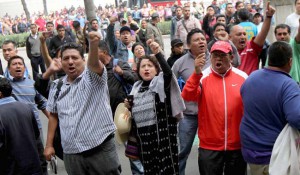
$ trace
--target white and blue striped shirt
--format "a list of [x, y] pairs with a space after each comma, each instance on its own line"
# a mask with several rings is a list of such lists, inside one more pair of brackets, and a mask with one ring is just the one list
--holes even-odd
[[81, 152], [89, 150], [99, 145], [111, 134], [116, 130], [113, 120], [112, 113], [109, 101], [109, 95], [107, 83], [107, 72], [105, 68], [101, 77], [87, 68], [85, 68], [84, 72], [71, 83], [71, 84], [67, 82], [67, 74], [63, 79], [63, 85], [56, 101], [54, 99], [57, 89], [58, 80], [54, 81], [51, 86], [47, 107], [47, 110], [52, 113], [57, 113], [59, 118], [59, 123], [61, 134], [62, 145], [64, 153], [69, 154], [81, 153]]

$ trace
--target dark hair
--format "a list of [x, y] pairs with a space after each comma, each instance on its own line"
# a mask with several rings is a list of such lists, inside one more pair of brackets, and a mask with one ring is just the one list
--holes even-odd
[[291, 29], [289, 25], [285, 24], [279, 24], [275, 27], [274, 32], [276, 36], [277, 32], [277, 29], [286, 29], [287, 28], [289, 34], [291, 34]]
[[236, 8], [241, 4], [244, 2], [238, 1], [237, 1], [235, 5], [235, 9]]
[[98, 44], [98, 48], [103, 51], [106, 51], [108, 55], [109, 53], [110, 55], [110, 50], [107, 43], [103, 40], [100, 40]]
[[213, 26], [213, 32], [215, 32], [216, 28], [219, 26], [223, 26], [226, 31], [226, 25], [222, 23], [219, 22], [217, 23]]
[[97, 21], [98, 24], [98, 20], [95, 18], [91, 20], [90, 23], [91, 25], [93, 21]]
[[69, 49], [73, 49], [77, 50], [80, 54], [81, 57], [84, 58], [84, 51], [82, 45], [78, 44], [74, 42], [70, 42], [68, 43], [67, 43], [63, 45], [62, 44], [61, 51], [61, 57], [63, 57], [63, 53], [64, 51]]
[[188, 33], [187, 38], [187, 44], [190, 44], [192, 36], [197, 33], [200, 33], [204, 35], [205, 37], [205, 33], [201, 30], [198, 28], [194, 28], [196, 29], [193, 29]]
[[227, 3], [226, 6], [227, 7], [225, 8], [226, 10], [228, 5], [232, 5], [232, 3]]
[[295, 0], [295, 6], [297, 4], [298, 0]]
[[269, 59], [268, 64], [269, 66], [278, 67], [282, 67], [286, 65], [289, 62], [292, 57], [292, 49], [289, 43], [288, 43], [281, 41], [275, 41], [269, 48], [268, 53], [268, 57]]
[[10, 67], [13, 60], [17, 59], [21, 59], [25, 67], [25, 62], [23, 57], [16, 55], [17, 56], [12, 56], [8, 61], [8, 67]]
[[140, 46], [139, 45], [143, 47], [145, 51], [145, 45], [144, 47], [143, 43], [139, 42], [137, 42], [133, 44], [132, 47], [132, 52], [134, 55], [134, 50], [136, 46]]
[[160, 70], [160, 66], [156, 58], [157, 57], [146, 55], [144, 56], [142, 56], [139, 60], [137, 64], [137, 72], [138, 76], [142, 81], [142, 78], [139, 73], [140, 69], [140, 65], [142, 60], [147, 59], [153, 63], [157, 72], [156, 76], [157, 75], [158, 75], [161, 69]]
[[226, 21], [226, 16], [224, 14], [220, 14], [216, 16], [216, 20], [217, 22], [218, 18], [224, 17]]
[[4, 44], [5, 45], [12, 43], [10, 44], [13, 44], [14, 48], [17, 49], [17, 45], [15, 41], [11, 40], [5, 40], [2, 44], [2, 48]]
[[238, 14], [238, 16], [241, 21], [245, 21], [249, 20], [250, 16], [250, 14], [248, 10], [244, 8], [245, 9], [241, 9], [237, 12]]
[[12, 87], [9, 81], [10, 80], [5, 79], [7, 78], [0, 77], [0, 91], [4, 97], [8, 97], [11, 96], [12, 92]]
[[51, 21], [50, 21], [46, 23], [46, 27], [49, 23], [50, 24], [54, 26], [53, 22]]
[[59, 29], [64, 29], [66, 28], [62, 25], [58, 24], [56, 28], [57, 32]]
[[36, 26], [36, 27], [38, 26], [34, 23], [31, 23], [30, 26]]
[[177, 6], [175, 10], [176, 12], [177, 9], [181, 9], [182, 11], [182, 7], [181, 6]]
[[73, 26], [75, 28], [81, 27], [80, 26], [80, 25], [79, 21], [75, 21], [77, 20], [73, 21], [72, 27]]

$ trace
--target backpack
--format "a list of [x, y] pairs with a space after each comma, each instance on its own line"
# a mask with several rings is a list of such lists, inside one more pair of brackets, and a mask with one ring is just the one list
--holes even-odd
[[[56, 156], [60, 158], [62, 161], [63, 159], [63, 150], [61, 142], [61, 137], [59, 125], [59, 121], [58, 119], [58, 124], [56, 129], [53, 141], [53, 145], [55, 152]], [[57, 86], [56, 90], [57, 88], [54, 98], [55, 102], [56, 101], [58, 97], [61, 90], [62, 84], [63, 86], [63, 82], [62, 79], [64, 78], [60, 78], [58, 82]]]
[[185, 83], [184, 79], [180, 76], [181, 77], [177, 77], [179, 78], [177, 79], [180, 90], [182, 91], [185, 85]]
[[[117, 79], [122, 85], [123, 89], [127, 96], [128, 95], [129, 95], [132, 89], [132, 85], [128, 83], [125, 82], [121, 76], [114, 72], [114, 75]], [[114, 58], [113, 63], [113, 65], [114, 67], [118, 65], [118, 61], [120, 61], [116, 58]]]

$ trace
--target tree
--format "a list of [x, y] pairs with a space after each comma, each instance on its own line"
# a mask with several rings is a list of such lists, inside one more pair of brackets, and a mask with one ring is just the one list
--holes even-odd
[[28, 21], [30, 21], [30, 15], [29, 11], [27, 7], [26, 1], [25, 0], [21, 0], [22, 6], [23, 4], [23, 9], [24, 9], [27, 20]]
[[93, 1], [94, 0], [84, 0], [85, 10], [87, 18], [88, 21], [92, 21], [91, 20], [96, 18], [96, 13], [95, 11], [96, 7]]
[[44, 15], [48, 15], [47, 4], [47, 0], [43, 0], [43, 5], [44, 11]]

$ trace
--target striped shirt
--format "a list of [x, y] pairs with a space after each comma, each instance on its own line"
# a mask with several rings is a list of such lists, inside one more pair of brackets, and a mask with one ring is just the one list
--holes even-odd
[[109, 93], [107, 83], [107, 72], [105, 67], [102, 77], [86, 68], [82, 74], [74, 80], [71, 84], [67, 82], [67, 74], [63, 79], [63, 85], [59, 94], [56, 100], [54, 99], [57, 89], [58, 80], [54, 81], [51, 86], [48, 102], [47, 110], [52, 113], [57, 113], [59, 118], [59, 125], [61, 133], [61, 140], [64, 153], [69, 154], [74, 154], [89, 150], [100, 145], [106, 138], [116, 130], [113, 120], [112, 113], [109, 101]]
[[39, 113], [38, 109], [43, 110], [46, 108], [47, 103], [47, 99], [37, 92], [34, 86], [34, 81], [26, 77], [23, 78], [18, 80], [14, 78], [11, 76], [9, 76], [8, 80], [9, 80], [12, 86], [12, 94], [15, 99], [20, 102], [26, 103], [26, 104], [30, 105], [34, 113], [35, 118], [37, 122], [39, 129], [42, 129], [42, 126], [41, 121], [39, 117]]

